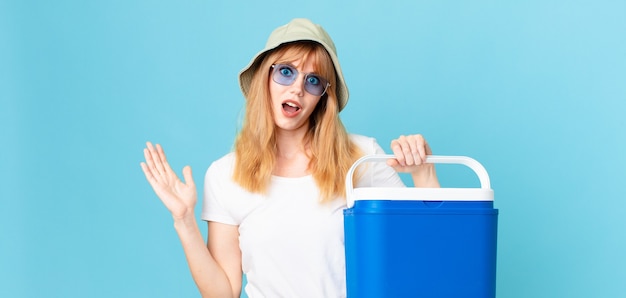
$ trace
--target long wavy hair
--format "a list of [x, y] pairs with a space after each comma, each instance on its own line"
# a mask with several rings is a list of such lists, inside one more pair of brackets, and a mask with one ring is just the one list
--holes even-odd
[[286, 44], [266, 54], [254, 73], [247, 99], [244, 119], [234, 145], [234, 150], [236, 158], [233, 178], [235, 182], [248, 191], [256, 193], [267, 193], [275, 163], [276, 149], [275, 123], [270, 102], [269, 82], [272, 64], [291, 62], [299, 60], [312, 62], [318, 74], [328, 79], [331, 84], [318, 103], [309, 120], [309, 128], [303, 142], [310, 144], [310, 160], [308, 168], [320, 190], [320, 202], [332, 201], [335, 197], [345, 197], [345, 176], [351, 165], [363, 154], [357, 146], [352, 143], [346, 130], [339, 117], [339, 104], [336, 95], [337, 78], [331, 58], [321, 44], [310, 41], [299, 41]]

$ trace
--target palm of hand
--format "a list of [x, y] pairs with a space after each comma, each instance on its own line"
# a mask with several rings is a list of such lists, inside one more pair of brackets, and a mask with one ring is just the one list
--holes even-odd
[[193, 210], [197, 200], [197, 191], [193, 179], [191, 169], [188, 165], [183, 170], [183, 175], [185, 182], [181, 181], [168, 164], [167, 160], [161, 146], [157, 144], [155, 149], [149, 141], [144, 151], [146, 162], [140, 164], [148, 181], [157, 195], [166, 207], [172, 214], [173, 218], [182, 218], [189, 215], [193, 215]]

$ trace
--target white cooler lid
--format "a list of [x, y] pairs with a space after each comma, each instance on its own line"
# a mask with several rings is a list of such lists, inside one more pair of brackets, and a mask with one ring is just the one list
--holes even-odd
[[396, 188], [380, 187], [365, 187], [353, 189], [354, 201], [363, 200], [397, 200], [436, 201], [493, 201], [494, 195], [492, 189], [473, 188], [426, 188], [400, 187]]

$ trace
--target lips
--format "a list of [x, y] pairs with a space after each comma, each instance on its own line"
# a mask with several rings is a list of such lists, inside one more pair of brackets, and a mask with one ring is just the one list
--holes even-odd
[[282, 103], [282, 107], [283, 113], [287, 116], [293, 116], [297, 115], [302, 108], [301, 107], [298, 103], [291, 101], [286, 101]]

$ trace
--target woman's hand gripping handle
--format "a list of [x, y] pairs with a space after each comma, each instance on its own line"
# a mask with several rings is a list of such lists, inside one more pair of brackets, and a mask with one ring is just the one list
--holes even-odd
[[387, 164], [392, 167], [398, 172], [411, 173], [415, 187], [440, 187], [434, 165], [426, 162], [427, 155], [432, 155], [432, 150], [423, 136], [419, 134], [413, 135], [401, 136], [391, 141], [391, 148], [396, 158], [387, 160]]

